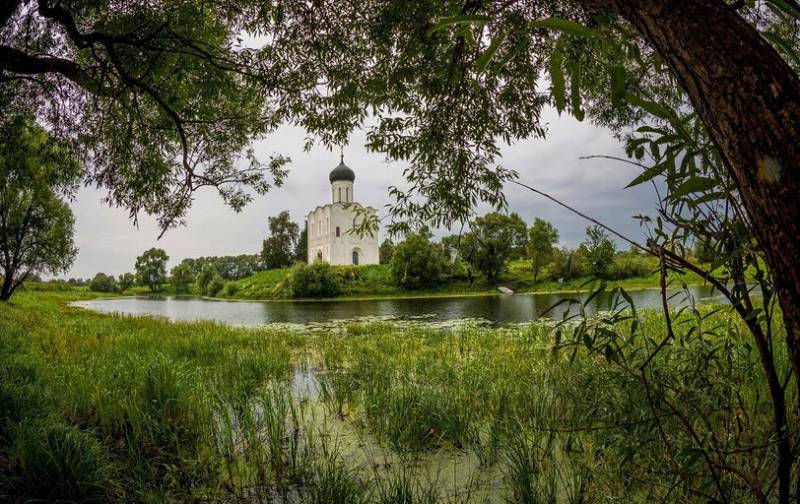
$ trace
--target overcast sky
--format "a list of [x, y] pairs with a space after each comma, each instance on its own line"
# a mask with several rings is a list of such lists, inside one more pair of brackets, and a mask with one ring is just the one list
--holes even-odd
[[[170, 267], [188, 257], [253, 253], [259, 251], [267, 232], [267, 217], [289, 209], [292, 219], [302, 225], [305, 214], [318, 205], [328, 203], [330, 199], [328, 173], [338, 162], [339, 153], [328, 151], [320, 146], [304, 153], [305, 132], [301, 129], [285, 127], [255, 146], [256, 152], [265, 158], [274, 152], [291, 156], [290, 173], [284, 186], [256, 199], [239, 214], [225, 206], [212, 190], [200, 190], [188, 215], [188, 226], [170, 230], [160, 241], [154, 219], [141, 215], [138, 229], [134, 227], [125, 210], [109, 207], [101, 201], [104, 192], [89, 188], [82, 189], [72, 206], [76, 219], [76, 243], [80, 250], [72, 270], [64, 277], [90, 277], [100, 271], [116, 275], [133, 270], [136, 257], [144, 250], [156, 246], [165, 249], [170, 258]], [[643, 233], [632, 216], [641, 213], [652, 214], [655, 201], [653, 190], [645, 185], [632, 189], [623, 189], [637, 174], [639, 168], [612, 160], [580, 160], [581, 156], [597, 154], [625, 156], [621, 146], [608, 131], [565, 115], [560, 118], [553, 109], [543, 113], [543, 120], [548, 126], [548, 138], [521, 142], [503, 150], [502, 166], [519, 172], [521, 181], [547, 192], [634, 238], [641, 238]], [[401, 185], [404, 163], [386, 162], [384, 155], [366, 152], [364, 134], [354, 133], [345, 152], [345, 161], [356, 173], [355, 200], [378, 209], [382, 217], [386, 215], [385, 205], [389, 203], [387, 188], [392, 185]], [[510, 210], [519, 213], [529, 224], [535, 216], [547, 219], [559, 229], [562, 244], [574, 246], [582, 241], [587, 223], [553, 203], [518, 186], [512, 185], [505, 188]], [[381, 230], [379, 240], [383, 240], [386, 234]]]

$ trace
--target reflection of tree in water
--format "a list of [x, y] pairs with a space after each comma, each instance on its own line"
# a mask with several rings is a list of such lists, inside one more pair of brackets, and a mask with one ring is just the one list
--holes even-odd
[[[149, 315], [178, 320], [214, 320], [237, 325], [290, 324], [335, 324], [345, 320], [403, 320], [415, 323], [438, 323], [456, 320], [482, 321], [497, 324], [525, 323], [543, 317], [561, 319], [565, 309], [570, 316], [579, 313], [578, 307], [562, 301], [571, 297], [582, 303], [589, 299], [589, 293], [551, 293], [547, 294], [519, 294], [507, 295], [392, 299], [351, 301], [323, 301], [303, 302], [291, 301], [271, 302], [202, 300], [189, 298], [121, 299], [95, 300], [75, 303], [78, 305], [105, 312], [118, 312], [137, 315]], [[648, 308], [661, 309], [660, 295], [657, 288], [630, 292], [637, 309]], [[708, 287], [696, 286], [687, 288], [697, 304], [720, 302], [719, 297]], [[610, 309], [611, 296], [605, 291], [591, 299], [586, 307], [587, 315]], [[692, 302], [685, 294], [676, 290], [669, 300], [672, 306], [683, 306]]]

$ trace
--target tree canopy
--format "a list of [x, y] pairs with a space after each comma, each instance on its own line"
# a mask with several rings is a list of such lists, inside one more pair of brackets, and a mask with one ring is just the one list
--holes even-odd
[[290, 220], [290, 216], [288, 211], [282, 211], [279, 215], [268, 218], [270, 235], [263, 243], [261, 257], [264, 264], [267, 269], [281, 268], [289, 266], [293, 263], [296, 256], [296, 250], [298, 242], [299, 226]]
[[475, 266], [486, 278], [490, 284], [496, 283], [505, 265], [509, 259], [517, 255], [520, 248], [524, 249], [527, 238], [527, 227], [517, 214], [506, 215], [496, 212], [492, 212], [473, 220], [470, 226], [472, 231], [463, 236], [461, 248], [470, 253], [465, 259]]
[[152, 293], [160, 290], [162, 285], [167, 279], [166, 265], [169, 258], [164, 250], [159, 248], [151, 248], [143, 253], [141, 256], [137, 257], [135, 267], [139, 284], [147, 286]]
[[8, 300], [19, 285], [34, 272], [58, 273], [68, 271], [77, 253], [73, 238], [74, 217], [65, 200], [73, 196], [82, 167], [67, 145], [51, 137], [28, 116], [20, 114], [0, 117], [0, 272], [2, 276], [0, 300]]
[[0, 90], [11, 102], [36, 114], [58, 138], [72, 142], [89, 162], [86, 180], [108, 190], [108, 202], [128, 208], [133, 216], [142, 211], [157, 215], [163, 229], [181, 222], [192, 200], [192, 192], [201, 187], [214, 187], [231, 207], [239, 209], [252, 198], [246, 188], [262, 193], [283, 180], [285, 159], [278, 154], [268, 160], [257, 160], [250, 149], [251, 142], [274, 128], [276, 117], [265, 92], [281, 87], [269, 75], [277, 75], [257, 52], [244, 46], [240, 38], [245, 31], [263, 31], [261, 11], [272, 11], [260, 2], [213, 3], [184, 0], [173, 2], [112, 2], [36, 0], [10, 0], [0, 6]]
[[531, 262], [534, 278], [534, 282], [536, 282], [543, 266], [547, 264], [551, 261], [553, 254], [554, 246], [558, 241], [559, 237], [558, 230], [550, 223], [542, 219], [537, 217], [528, 231], [528, 241], [526, 247], [527, 256]]

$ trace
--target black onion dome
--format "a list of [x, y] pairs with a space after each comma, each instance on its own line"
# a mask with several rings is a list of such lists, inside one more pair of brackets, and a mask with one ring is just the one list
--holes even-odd
[[339, 165], [334, 168], [330, 173], [329, 178], [330, 182], [332, 183], [336, 181], [345, 181], [354, 182], [355, 178], [355, 174], [352, 169], [345, 165], [342, 158]]

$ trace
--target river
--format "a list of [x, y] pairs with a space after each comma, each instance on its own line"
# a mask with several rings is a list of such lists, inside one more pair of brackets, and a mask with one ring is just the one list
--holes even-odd
[[[147, 297], [100, 299], [76, 302], [75, 305], [103, 312], [157, 316], [177, 321], [210, 320], [239, 325], [290, 324], [324, 323], [333, 321], [365, 318], [406, 319], [419, 319], [434, 322], [443, 322], [468, 319], [478, 319], [494, 325], [529, 322], [544, 316], [560, 318], [568, 305], [563, 304], [548, 313], [548, 309], [564, 298], [588, 299], [587, 293], [537, 293], [533, 294], [509, 294], [453, 297], [395, 298], [372, 300], [286, 301], [272, 302], [212, 300], [189, 297]], [[723, 301], [707, 286], [692, 286], [687, 293], [681, 290], [670, 290], [670, 303], [673, 307], [692, 303], [703, 304]], [[656, 289], [629, 291], [636, 308], [661, 308], [660, 291]], [[604, 293], [594, 298], [585, 308], [588, 313], [609, 309], [610, 296]]]

